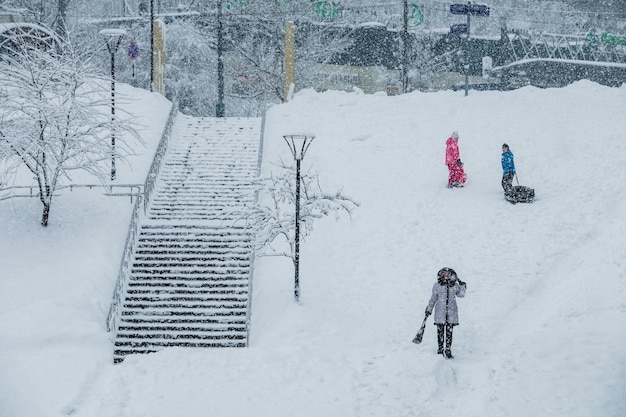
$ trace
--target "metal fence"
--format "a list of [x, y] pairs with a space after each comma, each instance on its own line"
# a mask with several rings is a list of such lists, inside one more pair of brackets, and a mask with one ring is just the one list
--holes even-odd
[[[79, 188], [99, 189], [100, 188], [104, 189], [104, 195], [111, 196], [129, 196], [132, 204], [136, 197], [140, 197], [143, 193], [142, 189], [145, 184], [112, 184], [108, 185], [98, 184], [71, 184], [73, 185], [59, 186], [55, 189], [55, 195], [59, 195], [60, 192], [64, 190], [68, 190], [72, 191]], [[13, 186], [0, 188], [0, 201], [15, 198], [25, 197], [28, 198], [39, 197], [40, 194], [38, 185], [32, 185], [28, 186]]]

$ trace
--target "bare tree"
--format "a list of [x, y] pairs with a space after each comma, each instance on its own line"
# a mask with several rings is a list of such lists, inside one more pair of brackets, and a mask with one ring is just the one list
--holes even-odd
[[4, 0], [0, 5], [0, 11], [4, 11], [14, 13], [19, 15], [26, 21], [36, 23], [47, 26], [56, 28], [60, 36], [66, 36], [66, 25], [68, 9], [72, 0], [59, 0], [52, 2], [48, 0]]
[[[236, 58], [230, 63], [234, 66], [230, 70], [234, 78], [244, 76], [250, 85], [243, 89], [249, 96], [263, 96], [270, 101], [284, 101], [284, 50], [286, 24], [288, 20], [295, 23], [297, 30], [296, 66], [299, 85], [308, 87], [313, 84], [322, 65], [329, 62], [335, 54], [341, 53], [353, 44], [347, 30], [336, 30], [341, 21], [326, 21], [322, 24], [316, 20], [314, 13], [315, 7], [309, 2], [300, 0], [291, 2], [280, 1], [252, 2], [247, 6], [233, 9], [224, 16], [235, 28], [246, 27], [245, 31], [235, 30], [236, 35], [227, 38], [228, 47]], [[238, 96], [241, 88], [235, 85], [230, 96]]]
[[168, 77], [167, 92], [169, 97], [178, 96], [180, 110], [186, 114], [197, 116], [215, 114], [215, 103], [211, 100], [216, 96], [215, 74], [217, 66], [217, 60], [215, 51], [212, 47], [212, 40], [213, 34], [198, 25], [183, 21], [169, 23], [167, 30], [167, 53], [168, 65], [167, 69]]
[[[4, 164], [7, 172], [16, 175], [19, 167], [24, 166], [33, 174], [39, 188], [39, 198], [43, 206], [41, 225], [47, 226], [55, 190], [62, 180], [70, 181], [70, 173], [75, 170], [86, 171], [96, 176], [104, 183], [107, 174], [105, 161], [109, 161], [113, 156], [122, 160], [128, 151], [125, 145], [127, 139], [139, 137], [127, 121], [120, 117], [110, 118], [107, 82], [98, 72], [89, 56], [80, 56], [72, 44], [64, 40], [59, 40], [56, 48], [47, 48], [35, 43], [18, 41], [12, 42], [16, 47], [14, 53], [4, 55], [0, 61], [0, 164]], [[112, 149], [109, 138], [112, 131], [119, 138], [116, 147]]]
[[[245, 221], [248, 226], [256, 228], [256, 247], [261, 255], [270, 256], [289, 256], [295, 263], [295, 179], [296, 175], [294, 167], [281, 164], [279, 174], [259, 180], [257, 184], [260, 194], [259, 203], [255, 206], [249, 207], [240, 214], [240, 221]], [[301, 176], [300, 233], [302, 240], [312, 232], [314, 221], [334, 213], [338, 218], [341, 211], [350, 215], [360, 204], [338, 191], [332, 194], [326, 193], [321, 189], [317, 175], [311, 174], [306, 174]], [[288, 250], [275, 248], [274, 243], [287, 244]]]

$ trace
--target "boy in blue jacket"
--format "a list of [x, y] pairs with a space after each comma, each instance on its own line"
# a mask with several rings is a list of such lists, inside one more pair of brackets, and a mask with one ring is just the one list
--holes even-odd
[[508, 145], [505, 142], [502, 146], [502, 157], [501, 161], [503, 172], [502, 182], [501, 183], [504, 190], [505, 194], [511, 191], [513, 187], [512, 184], [515, 173], [514, 155], [510, 150]]

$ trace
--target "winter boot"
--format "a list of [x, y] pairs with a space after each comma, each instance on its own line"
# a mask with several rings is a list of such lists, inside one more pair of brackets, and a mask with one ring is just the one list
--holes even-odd
[[438, 349], [437, 354], [444, 354], [444, 325], [437, 325], [437, 329]]
[[454, 358], [454, 357], [451, 352], [451, 348], [453, 336], [453, 326], [451, 325], [446, 325], [445, 328], [445, 334], [446, 338], [445, 343], [446, 347], [444, 353], [443, 353], [445, 358], [450, 359]]

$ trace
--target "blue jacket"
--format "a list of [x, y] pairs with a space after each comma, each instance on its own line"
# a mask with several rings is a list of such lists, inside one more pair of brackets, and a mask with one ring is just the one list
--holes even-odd
[[507, 152], [502, 153], [502, 157], [501, 164], [502, 162], [503, 175], [510, 174], [515, 174], [515, 170], [514, 157], [513, 153], [509, 150], [505, 151]]

